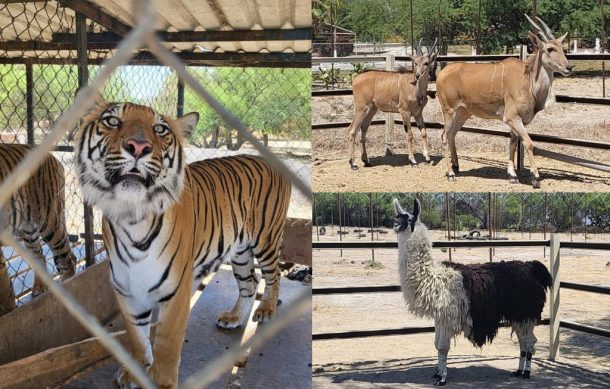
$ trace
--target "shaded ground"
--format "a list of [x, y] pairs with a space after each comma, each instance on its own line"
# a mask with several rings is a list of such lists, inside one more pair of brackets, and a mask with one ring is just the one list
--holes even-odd
[[[348, 165], [347, 128], [313, 131], [312, 154], [314, 164], [313, 179], [314, 191], [471, 191], [473, 187], [486, 186], [492, 191], [524, 191], [531, 190], [528, 161], [525, 157], [525, 170], [520, 184], [509, 185], [506, 173], [508, 154], [508, 139], [460, 132], [456, 138], [456, 147], [460, 161], [460, 171], [457, 182], [448, 183], [445, 178], [445, 166], [442, 160], [444, 152], [440, 140], [442, 129], [429, 129], [430, 154], [433, 160], [432, 166], [422, 165], [416, 170], [406, 164], [406, 144], [404, 130], [399, 126], [394, 126], [394, 156], [385, 157], [384, 134], [385, 125], [370, 126], [367, 136], [367, 148], [373, 167], [351, 172]], [[610, 106], [556, 103], [538, 114], [534, 120], [527, 128], [529, 132], [572, 138], [610, 142]], [[535, 157], [542, 179], [541, 189], [548, 191], [610, 191], [610, 174], [541, 157]], [[350, 122], [353, 116], [352, 97], [348, 96], [317, 97], [312, 100], [312, 123]], [[554, 85], [554, 93], [576, 96], [601, 96], [601, 78], [558, 78]], [[596, 161], [610, 165], [610, 151], [588, 149], [576, 147], [535, 143], [538, 147]], [[424, 111], [424, 121], [444, 123], [438, 100], [430, 99]], [[464, 125], [508, 131], [508, 127], [500, 121], [471, 118]], [[415, 140], [414, 149], [418, 162], [422, 162], [419, 130], [414, 128]], [[360, 167], [360, 145], [357, 145], [356, 160]], [[385, 119], [385, 113], [378, 113], [374, 119]], [[434, 90], [436, 85], [430, 84], [429, 89]]]
[[[610, 379], [610, 339], [561, 328], [560, 356], [556, 362], [548, 362], [549, 326], [538, 326], [535, 331], [538, 340], [531, 381], [518, 380], [507, 374], [517, 367], [519, 347], [516, 336], [511, 336], [509, 329], [501, 329], [493, 343], [480, 349], [475, 348], [461, 335], [452, 343], [449, 358], [449, 387], [572, 387], [603, 387]], [[436, 356], [433, 333], [425, 334], [313, 341], [314, 388], [344, 387], [355, 388], [384, 387], [429, 387], [433, 382], [432, 377]], [[313, 333], [322, 333], [397, 328], [413, 326], [430, 326], [433, 322], [410, 315], [399, 292], [358, 294], [313, 295]], [[314, 250], [313, 257], [315, 271], [314, 288], [327, 287], [378, 285], [398, 285], [397, 251], [388, 249], [374, 251], [374, 263], [371, 250], [333, 250]], [[563, 249], [561, 253], [561, 276], [563, 281], [610, 286], [610, 253], [600, 251]], [[610, 296], [562, 289], [560, 315], [563, 319], [610, 329]], [[541, 248], [497, 248], [492, 260], [539, 260], [549, 267], [548, 250]], [[452, 251], [452, 260], [463, 264], [489, 261], [489, 249], [461, 249]], [[503, 233], [508, 239], [542, 239], [542, 234]], [[327, 235], [323, 237], [324, 241], [337, 241], [340, 237], [327, 227]], [[447, 260], [448, 251], [433, 250], [433, 255], [439, 260]], [[433, 240], [445, 240], [443, 231], [431, 231]], [[379, 234], [381, 240], [395, 240], [394, 234]], [[594, 241], [606, 241], [606, 236], [588, 236]], [[583, 235], [573, 235], [574, 242], [584, 240]], [[548, 303], [541, 316], [549, 318]], [[562, 240], [570, 240], [570, 235], [561, 235]], [[352, 241], [357, 239], [348, 235], [344, 240]]]

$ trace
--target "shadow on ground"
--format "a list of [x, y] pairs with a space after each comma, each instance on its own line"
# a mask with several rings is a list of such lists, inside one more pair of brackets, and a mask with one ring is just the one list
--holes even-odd
[[[610, 373], [594, 371], [572, 364], [536, 359], [532, 361], [532, 378], [527, 380], [511, 376], [511, 372], [518, 365], [518, 359], [510, 357], [485, 357], [469, 355], [450, 356], [448, 362], [448, 387], [453, 388], [516, 388], [538, 388], [542, 387], [565, 388], [569, 387], [592, 388], [607, 388], [610, 381]], [[436, 358], [412, 358], [396, 360], [355, 362], [348, 364], [335, 363], [313, 367], [313, 388], [348, 387], [352, 388], [385, 387], [431, 387], [434, 381], [433, 376], [436, 366]]]

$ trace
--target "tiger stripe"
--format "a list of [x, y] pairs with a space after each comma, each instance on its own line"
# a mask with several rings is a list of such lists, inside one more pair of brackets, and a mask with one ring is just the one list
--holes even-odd
[[[65, 221], [65, 197], [64, 193], [65, 181], [63, 166], [57, 159], [49, 155], [23, 186], [11, 197], [8, 209], [9, 222], [14, 231], [23, 241], [25, 246], [34, 253], [37, 258], [43, 265], [46, 261], [43, 255], [40, 239], [44, 241], [52, 251], [55, 265], [63, 281], [75, 273], [76, 257], [72, 252]], [[15, 144], [0, 144], [0, 181], [4, 180], [34, 146]], [[0, 244], [0, 317], [15, 308], [15, 297], [6, 266], [6, 262]], [[34, 297], [44, 291], [45, 287], [37, 276], [31, 291]]]
[[[278, 301], [280, 272], [278, 267], [283, 231], [290, 199], [291, 185], [261, 157], [244, 155], [205, 160], [187, 164], [182, 146], [183, 133], [187, 134], [196, 126], [197, 114], [190, 114], [178, 119], [167, 118], [148, 107], [127, 103], [101, 103], [86, 116], [77, 135], [77, 165], [85, 199], [102, 210], [104, 243], [109, 255], [111, 283], [114, 287], [134, 355], [144, 367], [150, 366], [150, 374], [160, 387], [175, 387], [182, 345], [189, 313], [189, 302], [193, 287], [202, 277], [217, 270], [224, 259], [230, 259], [239, 293], [233, 308], [219, 316], [217, 323], [222, 328], [236, 328], [243, 323], [252, 307], [259, 281], [255, 273], [255, 257], [265, 280], [265, 289], [261, 303], [254, 314], [254, 321], [266, 321], [274, 314]], [[159, 306], [159, 319], [154, 346], [149, 341], [151, 311]], [[120, 369], [116, 378], [120, 387], [129, 387], [131, 379], [124, 369]]]

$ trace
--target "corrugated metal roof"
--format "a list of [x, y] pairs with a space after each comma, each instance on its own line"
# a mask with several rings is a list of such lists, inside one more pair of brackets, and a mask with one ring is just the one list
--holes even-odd
[[[159, 15], [156, 30], [169, 32], [204, 31], [260, 30], [310, 28], [312, 23], [310, 0], [153, 0]], [[3, 4], [0, 10], [0, 40], [5, 41], [27, 41], [52, 42], [54, 33], [75, 33], [75, 14], [73, 10], [62, 5], [56, 1]], [[260, 53], [308, 53], [311, 48], [311, 40], [259, 40], [257, 41], [187, 42], [165, 42], [166, 45], [176, 51], [228, 53], [235, 52]], [[126, 25], [133, 26], [137, 18], [133, 10], [133, 0], [90, 0], [94, 5]], [[32, 49], [23, 51], [7, 51], [1, 56], [49, 57], [58, 56], [69, 56], [69, 51], [36, 51]]]

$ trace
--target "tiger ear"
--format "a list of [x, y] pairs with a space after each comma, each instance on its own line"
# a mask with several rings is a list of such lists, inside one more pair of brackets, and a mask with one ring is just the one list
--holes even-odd
[[81, 128], [86, 124], [99, 118], [102, 112], [106, 110], [110, 104], [110, 103], [105, 100], [99, 92], [95, 92], [95, 103], [88, 109], [80, 120], [78, 125], [69, 131], [68, 136], [68, 141], [73, 141]]
[[196, 127], [197, 123], [199, 119], [199, 114], [196, 112], [191, 112], [175, 120], [181, 128], [183, 134], [187, 137], [191, 136]]

